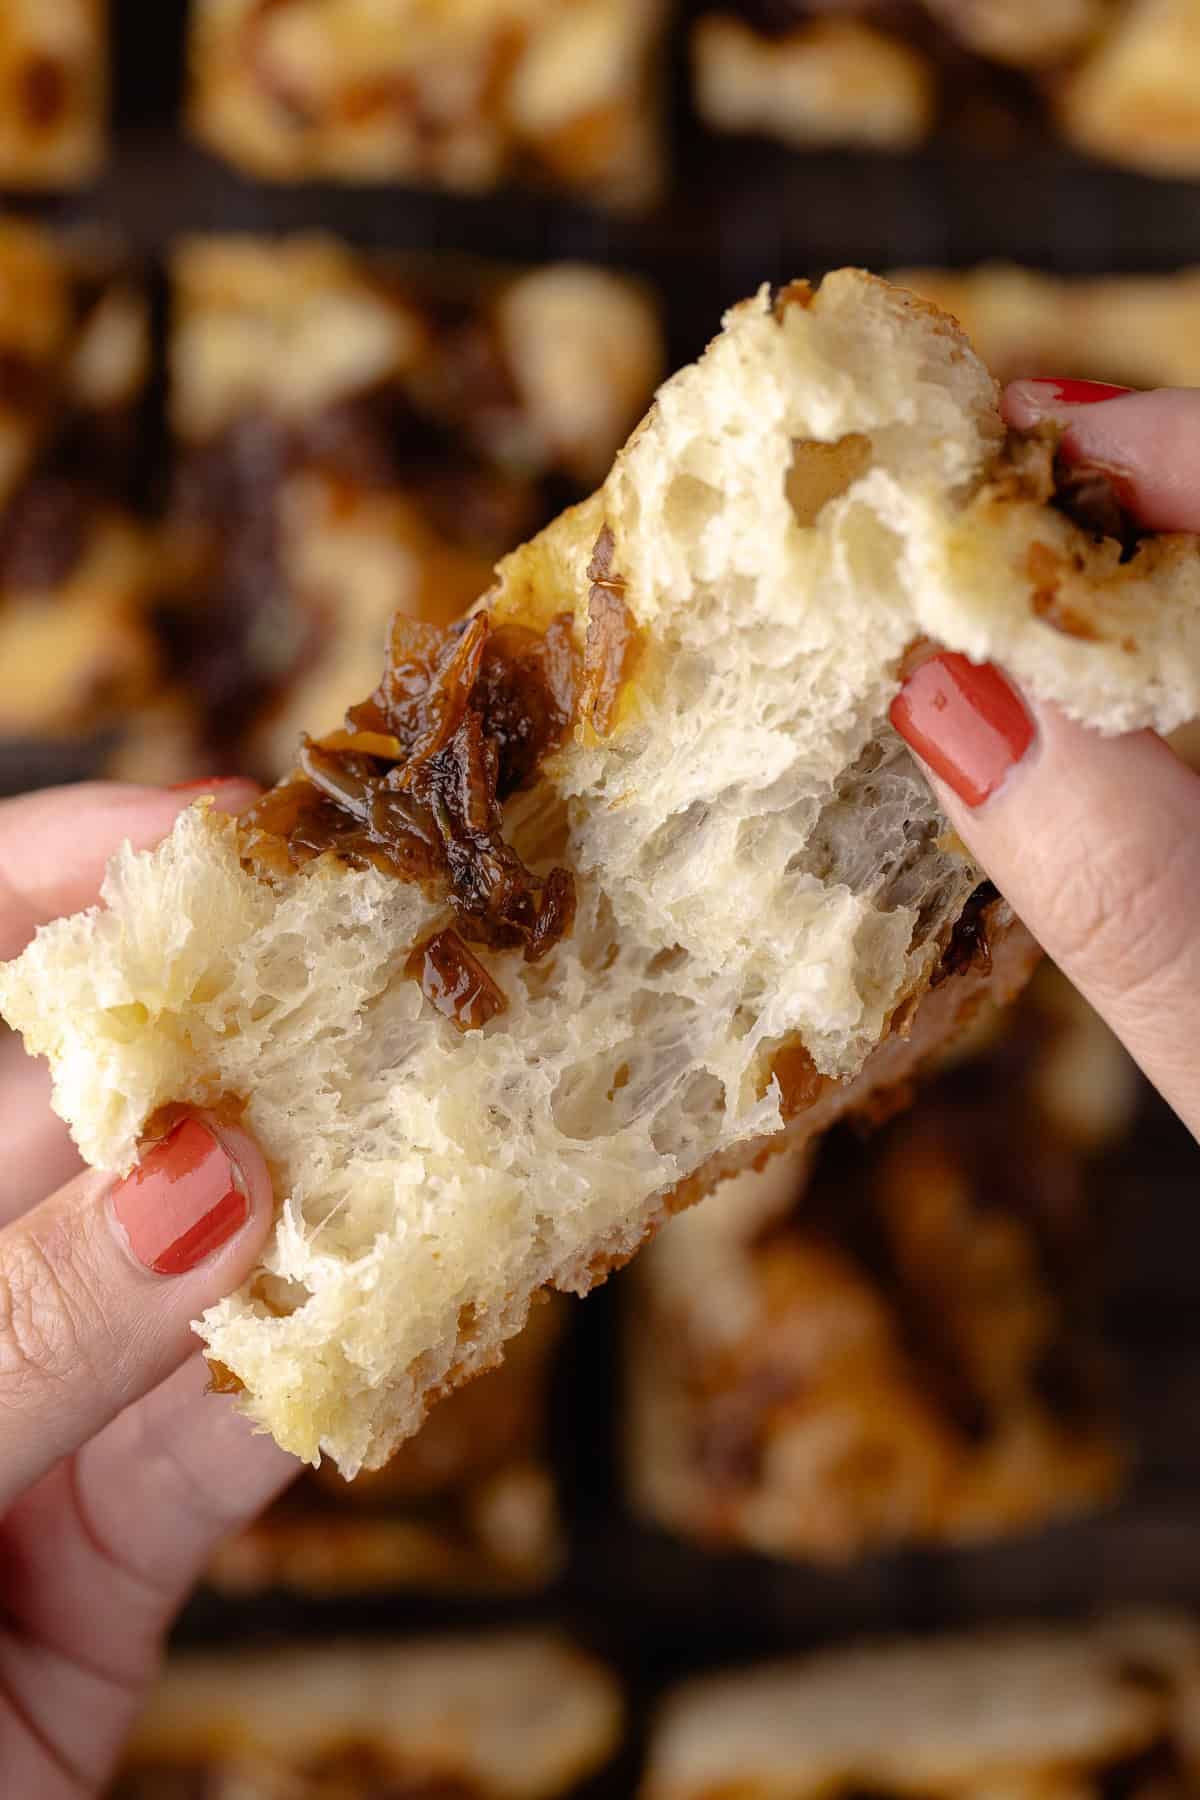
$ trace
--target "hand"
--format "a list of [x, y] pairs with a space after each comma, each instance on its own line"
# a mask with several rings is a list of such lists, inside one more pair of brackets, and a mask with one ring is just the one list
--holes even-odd
[[[1200, 781], [1152, 732], [1106, 739], [1069, 722], [1057, 709], [1024, 699], [995, 671], [943, 653], [913, 672], [893, 707], [892, 720], [926, 764], [952, 824], [1037, 939], [1119, 1036], [1194, 1135], [1200, 1135]], [[1004, 396], [1007, 421], [1022, 430], [1050, 418], [1066, 426], [1061, 453], [1115, 476], [1122, 501], [1143, 525], [1159, 530], [1200, 532], [1200, 389], [1136, 393], [1091, 384], [1026, 381], [1013, 384]]]
[[[219, 1539], [258, 1513], [294, 1476], [299, 1464], [249, 1427], [226, 1397], [208, 1393], [208, 1370], [188, 1323], [247, 1276], [269, 1233], [274, 1205], [261, 1153], [242, 1132], [211, 1120], [186, 1119], [123, 1181], [79, 1170], [66, 1133], [49, 1112], [47, 1080], [11, 1036], [0, 1041], [0, 1601], [0, 1792], [49, 1800], [75, 1800], [101, 1792], [158, 1664], [165, 1632]], [[39, 923], [94, 901], [106, 861], [123, 839], [148, 847], [168, 832], [186, 797], [147, 789], [92, 785], [0, 802], [0, 961], [17, 954]], [[219, 805], [231, 811], [254, 797], [250, 784], [209, 783]]]

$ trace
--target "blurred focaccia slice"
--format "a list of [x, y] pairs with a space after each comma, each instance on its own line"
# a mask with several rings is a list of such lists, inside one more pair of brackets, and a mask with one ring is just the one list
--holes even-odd
[[[867, 7], [822, 11], [784, 7], [769, 16], [766, 8], [728, 6], [700, 17], [692, 31], [691, 51], [696, 104], [702, 118], [716, 130], [761, 133], [793, 146], [854, 145], [903, 151], [929, 136], [938, 115], [938, 88], [934, 64], [921, 48], [856, 13], [871, 13]], [[778, 15], [779, 29], [768, 29]]]
[[1096, 277], [1065, 277], [998, 262], [959, 271], [913, 267], [893, 272], [892, 278], [955, 317], [999, 381], [1038, 376], [1072, 376], [1141, 388], [1200, 385], [1200, 269], [1187, 268], [1168, 275], [1111, 275]]
[[0, 220], [0, 763], [24, 758], [31, 744], [99, 747], [153, 697], [159, 677], [159, 651], [151, 615], [155, 589], [154, 545], [131, 504], [140, 411], [149, 369], [149, 334], [146, 298], [136, 277], [102, 246], [56, 241], [30, 224]]
[[109, 0], [5, 0], [0, 10], [0, 188], [71, 188], [89, 180], [101, 165], [107, 138]]
[[702, 9], [692, 29], [693, 84], [699, 112], [716, 129], [757, 132], [797, 146], [846, 144], [903, 151], [945, 126], [959, 139], [999, 146], [1043, 137], [1057, 127], [1088, 151], [1160, 173], [1185, 174], [1197, 168], [1200, 139], [1192, 74], [1198, 52], [1193, 0], [941, 0], [723, 0]]
[[1065, 75], [1055, 90], [1057, 119], [1064, 136], [1088, 153], [1156, 175], [1195, 179], [1200, 173], [1200, 10], [1193, 0], [1130, 0], [1115, 12], [1112, 29], [1091, 53]]
[[1137, 1800], [1184, 1800], [1196, 1791], [1200, 1672], [1196, 1629], [1190, 1621], [1170, 1614], [1148, 1614], [1071, 1627], [1038, 1627], [854, 1648], [691, 1682], [666, 1699], [651, 1740], [640, 1800], [813, 1800], [861, 1794], [946, 1800], [1103, 1800], [1116, 1793]]
[[374, 1800], [382, 1794], [408, 1800], [558, 1800], [605, 1763], [617, 1746], [622, 1730], [622, 1698], [609, 1672], [554, 1636], [518, 1635], [337, 1643], [273, 1652], [183, 1653], [171, 1660], [128, 1751], [109, 1800], [175, 1800], [195, 1794], [206, 1800]]
[[276, 180], [391, 181], [477, 191], [527, 179], [618, 208], [643, 205], [658, 193], [663, 171], [659, 61], [669, 11], [666, 0], [270, 0], [195, 0], [192, 17], [190, 115], [194, 131], [211, 149], [258, 176]]
[[1138, 1089], [1132, 1065], [1102, 1024], [1056, 973], [1045, 967], [1009, 1014], [989, 1015], [959, 1056], [920, 1090], [912, 1110], [866, 1139], [842, 1133], [825, 1140], [805, 1163], [781, 1158], [673, 1222], [639, 1261], [628, 1302], [626, 1373], [629, 1487], [645, 1517], [690, 1538], [804, 1560], [840, 1560], [906, 1544], [991, 1539], [1109, 1499], [1124, 1463], [1098, 1337], [1094, 1242], [1103, 1218], [1101, 1155], [1127, 1128]]

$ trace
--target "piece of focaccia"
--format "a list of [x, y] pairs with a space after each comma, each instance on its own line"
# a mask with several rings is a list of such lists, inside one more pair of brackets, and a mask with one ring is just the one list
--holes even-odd
[[1132, 0], [1116, 10], [1112, 29], [1103, 36], [1095, 50], [1059, 83], [1055, 96], [1058, 123], [1064, 137], [1088, 153], [1162, 177], [1194, 179], [1200, 174], [1200, 87], [1195, 76], [1200, 53], [1200, 10], [1193, 0]]
[[182, 1653], [169, 1664], [127, 1754], [110, 1800], [173, 1800], [194, 1794], [208, 1800], [371, 1800], [386, 1795], [405, 1800], [548, 1800], [568, 1793], [612, 1756], [622, 1729], [622, 1699], [609, 1671], [554, 1636], [532, 1633], [390, 1642], [350, 1641], [282, 1652]]
[[1141, 388], [1200, 385], [1200, 270], [1190, 267], [1170, 274], [1112, 275], [1091, 278], [1065, 277], [996, 262], [961, 271], [927, 268], [896, 271], [892, 278], [955, 317], [998, 381], [1061, 374]]
[[195, 132], [211, 148], [256, 176], [277, 180], [401, 181], [475, 192], [528, 178], [615, 207], [638, 206], [653, 198], [661, 186], [663, 158], [659, 65], [669, 8], [663, 0], [274, 0], [195, 0], [191, 31], [191, 119]]
[[5, 0], [0, 16], [0, 188], [70, 188], [87, 181], [97, 172], [105, 148], [108, 89], [108, 0]]
[[1158, 174], [1192, 175], [1200, 158], [1200, 125], [1194, 77], [1199, 25], [1192, 0], [833, 0], [709, 0], [692, 26], [690, 45], [696, 106], [706, 123], [720, 131], [755, 132], [801, 148], [843, 144], [905, 150], [946, 128], [959, 139], [999, 148], [1055, 129], [1086, 151]]
[[381, 1464], [442, 1393], [493, 1363], [543, 1286], [584, 1292], [680, 1206], [773, 1146], [799, 1141], [909, 1068], [992, 987], [1012, 990], [1033, 953], [1001, 901], [967, 907], [979, 883], [886, 715], [912, 645], [927, 638], [1005, 665], [1030, 689], [1107, 731], [1173, 724], [1200, 711], [1200, 556], [1193, 538], [1103, 539], [1056, 501], [1053, 440], [1006, 440], [991, 379], [951, 320], [872, 276], [846, 271], [738, 306], [700, 363], [669, 381], [599, 492], [505, 562], [479, 611], [445, 633], [399, 620], [389, 673], [344, 731], [303, 749], [301, 771], [236, 823], [197, 803], [154, 853], [116, 858], [99, 909], [48, 927], [0, 977], [0, 1007], [54, 1071], [57, 1104], [93, 1165], [126, 1170], [175, 1103], [238, 1107], [272, 1163], [281, 1211], [262, 1271], [200, 1321], [201, 1335], [252, 1417], [303, 1458], [329, 1453], [347, 1475]]
[[127, 731], [131, 717], [156, 693], [161, 661], [151, 615], [156, 571], [148, 533], [130, 501], [139, 419], [151, 362], [148, 302], [138, 277], [104, 249], [63, 241], [23, 221], [0, 219], [0, 777], [28, 745], [60, 746], [67, 752]]
[[691, 53], [696, 104], [701, 117], [716, 131], [761, 133], [798, 148], [848, 144], [900, 151], [920, 143], [933, 131], [937, 113], [937, 83], [931, 60], [918, 48], [867, 19], [840, 15], [803, 17], [798, 8], [789, 30], [768, 30], [759, 8], [726, 8], [703, 15], [692, 28]]
[[918, 1795], [935, 1800], [985, 1800], [1000, 1793], [1017, 1800], [1099, 1800], [1116, 1792], [1140, 1800], [1183, 1800], [1195, 1791], [1197, 1706], [1200, 1701], [1200, 1644], [1191, 1621], [1166, 1613], [1122, 1616], [1096, 1624], [1019, 1629], [850, 1649], [689, 1683], [667, 1699], [651, 1742], [641, 1800], [820, 1800], [836, 1794]]
[[866, 1139], [844, 1127], [797, 1161], [783, 1156], [729, 1184], [715, 1200], [672, 1222], [637, 1263], [627, 1308], [627, 1459], [632, 1496], [644, 1516], [691, 1539], [803, 1560], [838, 1561], [905, 1544], [993, 1539], [1110, 1499], [1124, 1464], [1098, 1325], [1096, 1238], [1107, 1209], [1100, 1157], [1127, 1129], [1139, 1091], [1132, 1064], [1109, 1032], [1047, 963], [1012, 1008], [979, 1021], [944, 1069], [929, 1078], [911, 1109]]

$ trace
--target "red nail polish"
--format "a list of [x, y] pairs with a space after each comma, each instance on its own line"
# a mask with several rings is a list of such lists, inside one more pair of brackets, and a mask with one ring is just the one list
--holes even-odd
[[958, 653], [942, 652], [922, 664], [907, 679], [889, 710], [893, 726], [922, 760], [970, 806], [977, 807], [992, 794], [1028, 750], [1035, 728], [1018, 694], [998, 671], [989, 665], [976, 665]]
[[234, 1164], [212, 1130], [191, 1116], [176, 1124], [168, 1135], [147, 1152], [139, 1166], [117, 1187], [112, 1197], [113, 1210], [138, 1261], [155, 1273], [174, 1276], [189, 1272], [228, 1241], [247, 1220], [249, 1207]]
[[214, 777], [171, 784], [166, 791], [174, 793], [187, 793], [214, 792], [227, 785], [232, 784], [239, 779], [235, 777]]
[[1094, 404], [1117, 398], [1135, 391], [1129, 388], [1110, 384], [1078, 379], [1053, 379], [1035, 378], [1030, 385], [1050, 390], [1050, 396], [1057, 404], [1074, 405]]

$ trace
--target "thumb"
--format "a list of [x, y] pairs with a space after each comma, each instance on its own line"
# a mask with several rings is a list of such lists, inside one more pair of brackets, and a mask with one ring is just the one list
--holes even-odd
[[1064, 428], [1059, 450], [1068, 461], [1107, 475], [1120, 502], [1145, 526], [1157, 531], [1194, 532], [1200, 529], [1200, 389], [1169, 389], [1126, 393], [1093, 383], [1029, 380], [1012, 383], [1004, 394], [1004, 411], [1008, 422], [1022, 431], [1049, 420]]
[[87, 1171], [0, 1234], [0, 1514], [58, 1460], [84, 1443], [124, 1408], [164, 1380], [196, 1348], [190, 1321], [238, 1285], [252, 1269], [270, 1230], [274, 1208], [270, 1180], [261, 1154], [245, 1132], [205, 1115], [181, 1117], [124, 1181]]
[[892, 709], [893, 723], [924, 762], [951, 823], [1041, 944], [1101, 1014], [1192, 1131], [1200, 1136], [1200, 1072], [1195, 1061], [1200, 1032], [1200, 931], [1196, 929], [1195, 897], [1200, 891], [1200, 781], [1149, 731], [1105, 739], [1066, 719], [1057, 709], [1023, 698], [997, 670], [943, 651], [911, 673]]

